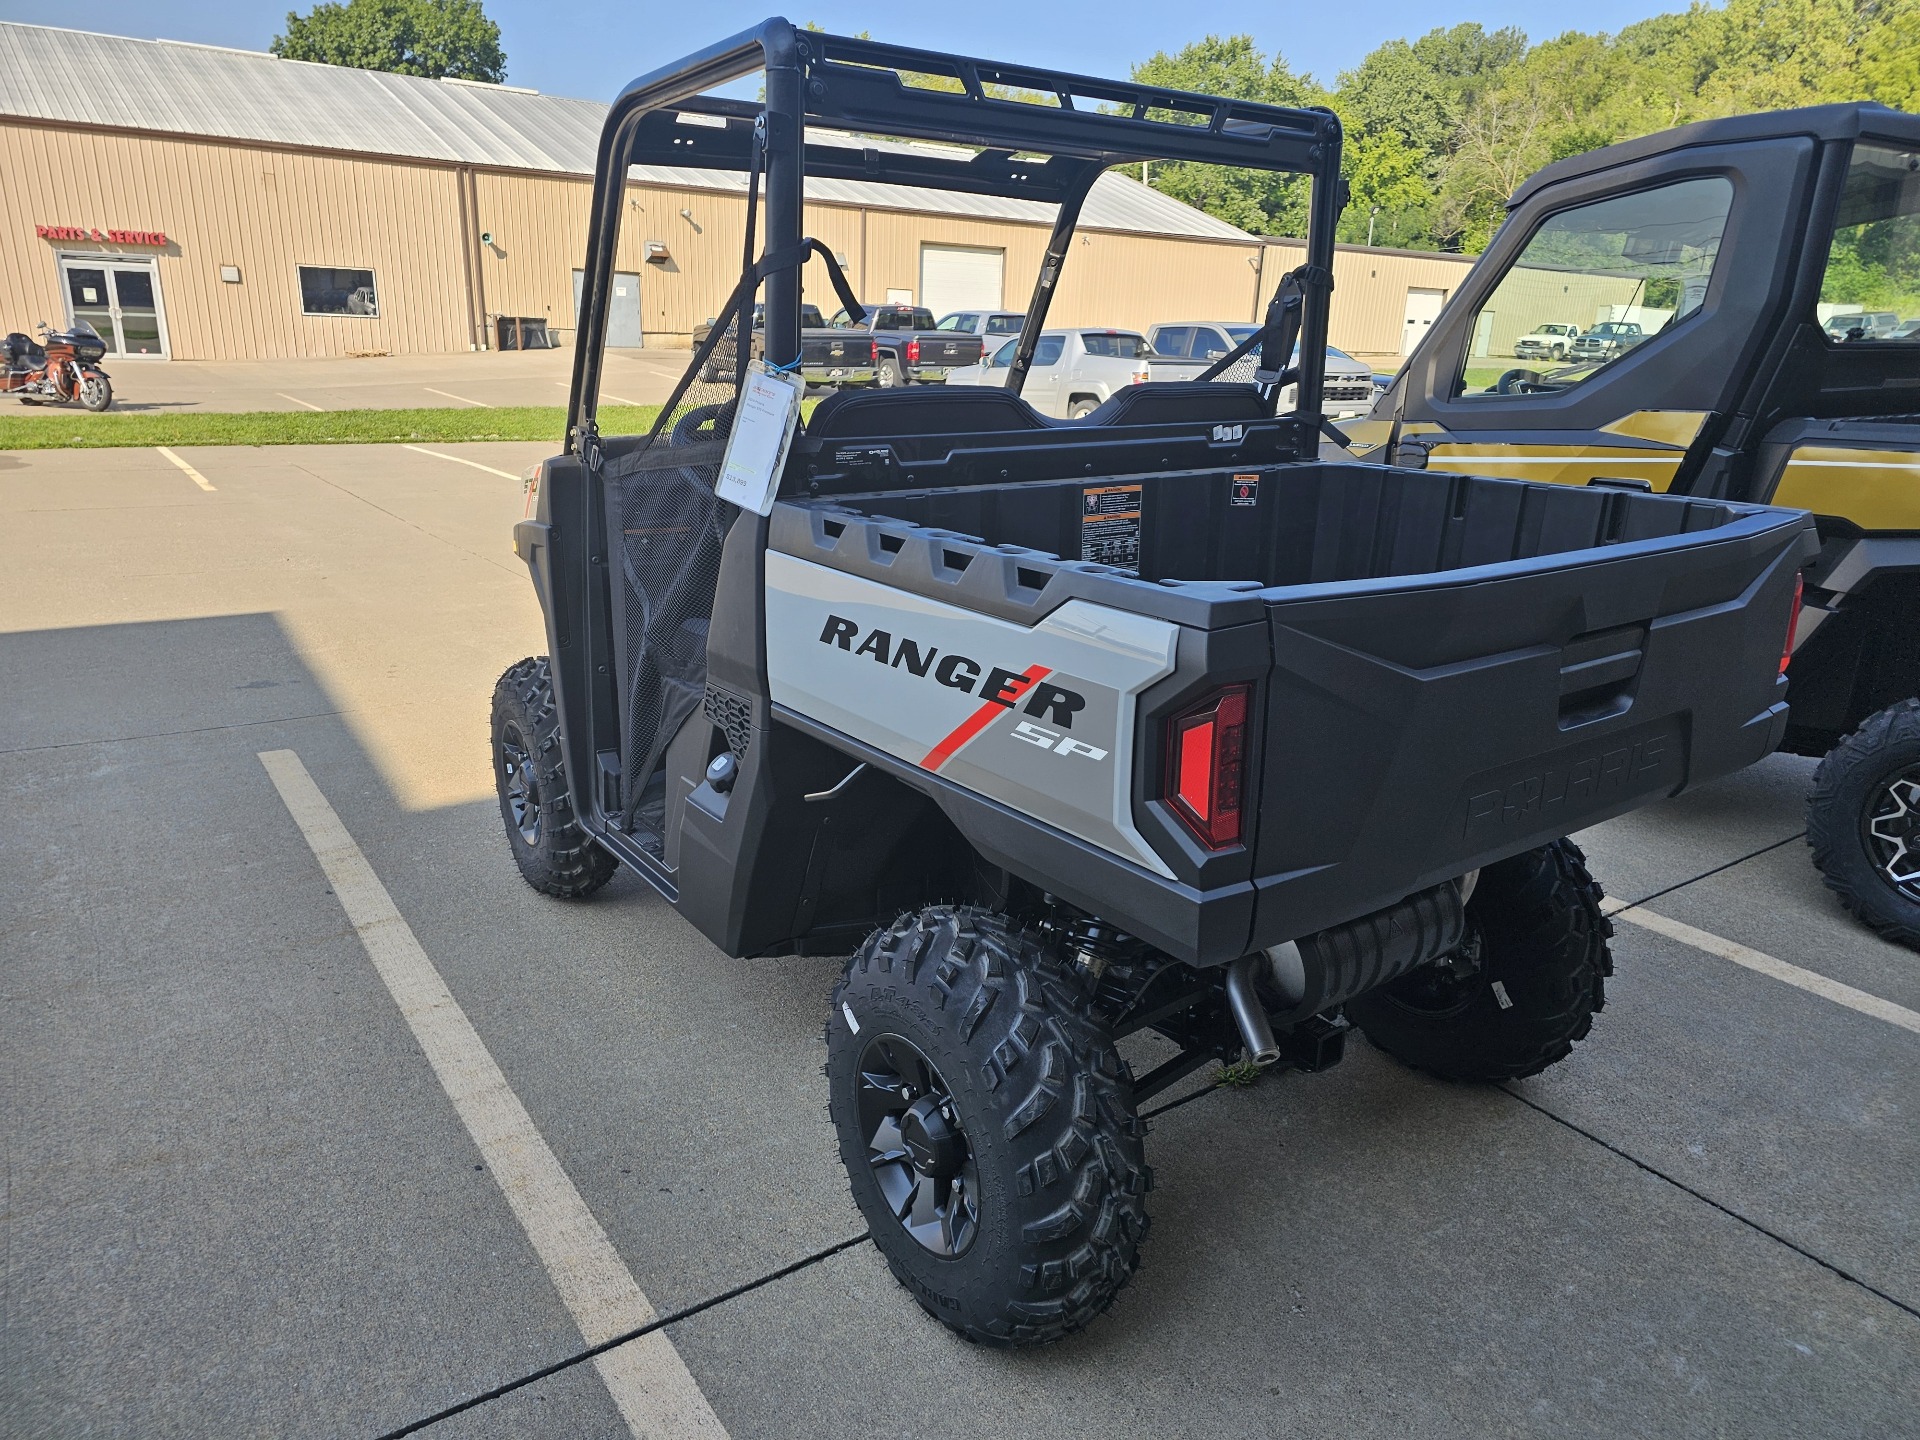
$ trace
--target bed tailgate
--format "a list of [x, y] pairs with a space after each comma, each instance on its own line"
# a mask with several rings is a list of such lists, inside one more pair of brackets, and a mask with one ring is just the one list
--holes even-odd
[[1812, 522], [1797, 511], [1751, 511], [1714, 530], [1424, 576], [1300, 586], [1269, 592], [1274, 664], [1266, 708], [1257, 853], [1256, 944], [1274, 943], [1379, 908], [1412, 891], [1754, 763], [1778, 744], [1787, 719], [1781, 663], [1800, 566], [1812, 551]]

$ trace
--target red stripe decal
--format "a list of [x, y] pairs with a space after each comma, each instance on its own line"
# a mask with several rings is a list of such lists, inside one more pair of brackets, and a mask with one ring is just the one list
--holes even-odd
[[[949, 759], [989, 725], [995, 717], [1010, 710], [1013, 705], [989, 700], [951, 732], [920, 763], [924, 769], [938, 771]], [[1024, 694], [1035, 683], [1051, 673], [1050, 667], [1035, 665], [1029, 667], [1020, 678], [1021, 683], [1020, 694]]]

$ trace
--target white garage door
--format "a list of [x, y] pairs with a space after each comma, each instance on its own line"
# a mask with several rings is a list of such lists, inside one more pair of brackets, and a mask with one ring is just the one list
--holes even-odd
[[926, 243], [921, 248], [921, 304], [938, 318], [958, 310], [994, 310], [1002, 308], [1005, 250], [997, 248], [967, 247]]

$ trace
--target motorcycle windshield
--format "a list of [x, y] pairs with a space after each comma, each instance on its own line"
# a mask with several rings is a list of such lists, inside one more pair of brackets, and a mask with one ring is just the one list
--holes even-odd
[[83, 319], [73, 321], [69, 334], [80, 336], [89, 337], [96, 341], [101, 341], [102, 337], [92, 324]]

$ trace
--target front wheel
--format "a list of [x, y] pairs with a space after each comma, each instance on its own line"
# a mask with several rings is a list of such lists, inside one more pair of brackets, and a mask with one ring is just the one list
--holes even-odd
[[1454, 1080], [1499, 1081], [1530, 1076], [1565, 1058], [1590, 1031], [1592, 1016], [1604, 1007], [1604, 978], [1613, 972], [1607, 941], [1613, 929], [1600, 910], [1601, 890], [1585, 868], [1584, 854], [1571, 840], [1563, 839], [1482, 869], [1466, 909], [1467, 929], [1458, 951], [1348, 1003], [1346, 1013], [1373, 1044], [1408, 1065]]
[[1006, 917], [971, 907], [942, 907], [907, 915], [872, 936], [852, 958], [832, 1000], [827, 1029], [829, 1105], [854, 1197], [895, 1277], [931, 1315], [970, 1341], [1004, 1347], [1048, 1343], [1082, 1328], [1105, 1309], [1134, 1272], [1148, 1224], [1143, 1197], [1150, 1184], [1128, 1070], [1078, 984], [1031, 936]]
[[89, 371], [83, 373], [77, 398], [86, 410], [96, 413], [106, 411], [112, 403], [113, 393], [109, 378], [101, 372]]
[[619, 865], [615, 857], [597, 844], [578, 823], [567, 786], [548, 659], [534, 656], [509, 668], [497, 683], [492, 702], [492, 756], [501, 814], [516, 864], [529, 886], [558, 898], [583, 898], [605, 885]]
[[1808, 804], [1807, 840], [1826, 885], [1858, 920], [1889, 940], [1920, 949], [1920, 700], [1906, 699], [1871, 716], [1824, 757], [1816, 771]]

